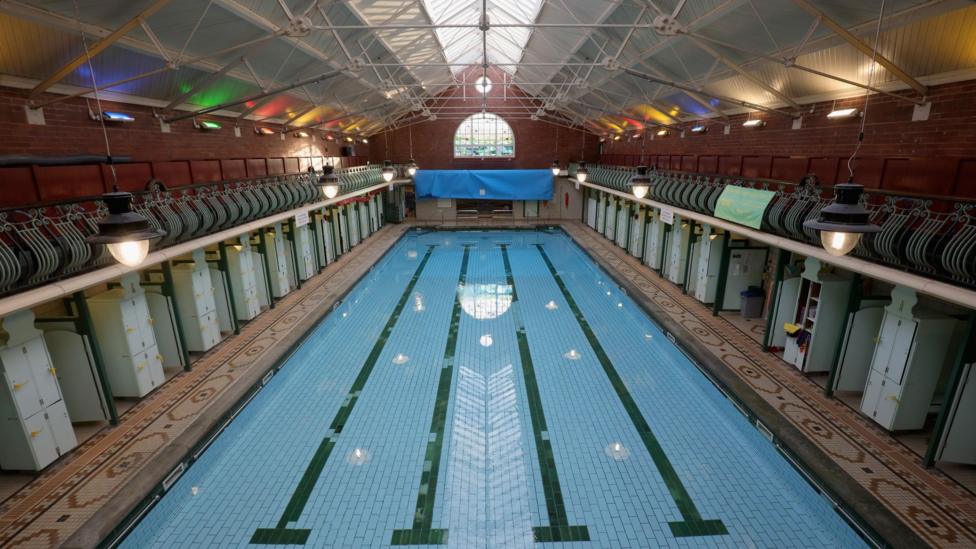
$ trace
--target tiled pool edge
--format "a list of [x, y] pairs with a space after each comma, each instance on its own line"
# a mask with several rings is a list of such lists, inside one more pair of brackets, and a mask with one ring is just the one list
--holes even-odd
[[868, 536], [894, 546], [929, 547], [925, 541], [863, 487], [810, 440], [785, 417], [768, 403], [724, 364], [686, 328], [672, 318], [655, 303], [631, 280], [593, 251], [570, 230], [576, 226], [558, 223], [561, 230], [602, 270], [623, 289], [692, 361], [758, 429], [766, 431], [766, 435], [811, 484], [835, 504], [845, 508], [845, 520], [856, 521], [855, 526], [863, 529]]
[[[306, 300], [345, 270], [358, 268], [362, 270], [351, 280], [344, 281], [345, 288], [312, 306], [313, 310], [268, 347], [260, 365], [247, 368], [244, 376], [231, 383], [217, 399], [209, 404], [189, 426], [152, 457], [152, 462], [125, 481], [90, 518], [68, 536], [61, 544], [71, 547], [89, 547], [109, 545], [137, 523], [163, 493], [162, 485], [173, 483], [233, 418], [260, 390], [293, 352], [307, 338], [311, 331], [373, 268], [408, 232], [411, 226], [404, 224], [384, 227], [358, 246], [360, 253], [349, 257], [349, 262], [337, 266], [336, 273], [316, 281], [315, 276], [277, 304], [292, 297], [294, 303], [261, 330], [249, 343], [260, 340], [266, 330], [274, 330], [275, 325], [288, 319], [295, 309], [306, 305]], [[364, 265], [350, 264], [371, 251], [362, 245], [383, 246], [383, 236], [388, 238], [385, 248], [376, 258]], [[246, 344], [220, 364], [226, 364], [245, 351]], [[218, 371], [219, 366], [200, 382], [201, 386]], [[162, 413], [168, 413], [179, 404], [173, 404]], [[18, 542], [15, 536], [10, 543]]]

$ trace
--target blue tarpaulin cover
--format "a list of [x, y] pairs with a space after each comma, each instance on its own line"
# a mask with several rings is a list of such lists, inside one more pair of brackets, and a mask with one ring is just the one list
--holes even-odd
[[550, 169], [531, 169], [527, 170], [419, 170], [414, 177], [417, 198], [461, 198], [517, 200], [551, 200], [553, 192], [553, 177]]

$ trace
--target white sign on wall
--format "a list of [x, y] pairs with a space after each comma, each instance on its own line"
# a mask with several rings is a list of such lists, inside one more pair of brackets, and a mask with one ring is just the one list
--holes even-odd
[[296, 227], [301, 227], [309, 223], [309, 214], [306, 210], [295, 215], [294, 221]]
[[669, 225], [673, 225], [674, 219], [674, 209], [665, 207], [661, 209], [660, 217], [662, 221]]

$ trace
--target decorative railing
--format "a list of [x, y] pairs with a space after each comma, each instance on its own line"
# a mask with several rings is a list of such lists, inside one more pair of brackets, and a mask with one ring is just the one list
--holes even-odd
[[[976, 287], [976, 201], [952, 198], [935, 198], [867, 189], [861, 199], [871, 215], [871, 221], [881, 227], [880, 233], [866, 235], [852, 254], [863, 259], [928, 277], [952, 282], [967, 287]], [[647, 198], [703, 214], [712, 215], [719, 196], [727, 185], [733, 185], [775, 191], [776, 195], [764, 215], [762, 230], [783, 237], [820, 247], [819, 235], [803, 226], [804, 221], [815, 217], [833, 199], [832, 187], [821, 186], [815, 177], [807, 177], [801, 183], [684, 172], [653, 171], [651, 190]], [[588, 168], [587, 182], [628, 193], [627, 183], [636, 170], [632, 167], [594, 166]], [[569, 174], [575, 176], [576, 166], [571, 164]]]
[[[167, 234], [151, 244], [153, 250], [167, 247], [322, 200], [321, 192], [310, 174], [303, 173], [199, 184], [169, 190], [161, 180], [151, 180], [144, 191], [134, 193], [133, 208], [147, 217], [154, 226]], [[89, 245], [84, 239], [95, 232], [98, 220], [108, 211], [99, 197], [86, 197], [72, 200], [31, 205], [0, 210], [0, 295], [9, 294], [85, 272], [110, 263], [112, 259], [104, 246]], [[382, 181], [381, 168], [373, 165], [338, 170], [341, 195], [358, 191]]]

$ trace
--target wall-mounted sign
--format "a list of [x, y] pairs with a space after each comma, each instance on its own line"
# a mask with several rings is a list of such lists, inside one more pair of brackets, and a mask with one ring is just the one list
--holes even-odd
[[662, 221], [669, 225], [673, 225], [674, 219], [674, 210], [671, 208], [665, 207], [661, 209], [660, 217]]
[[309, 215], [307, 211], [303, 211], [295, 215], [294, 221], [296, 227], [300, 227], [309, 224]]
[[732, 185], [727, 185], [724, 189], [717, 202], [714, 215], [718, 218], [730, 221], [760, 230], [764, 212], [775, 195], [773, 191], [762, 190]]

